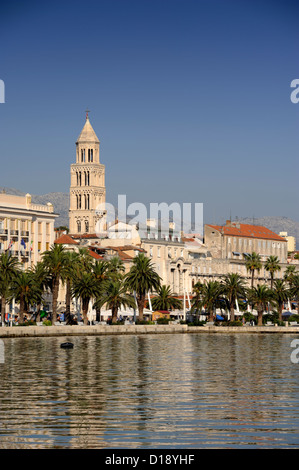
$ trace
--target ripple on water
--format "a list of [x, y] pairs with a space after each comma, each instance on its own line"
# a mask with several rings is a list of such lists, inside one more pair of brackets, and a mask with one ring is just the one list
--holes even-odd
[[[5, 339], [5, 363], [0, 365], [0, 448], [235, 448], [299, 447], [299, 393], [298, 366], [290, 362], [291, 338], [287, 335], [177, 335], [120, 336], [59, 338], [27, 338]], [[74, 350], [60, 349], [60, 343], [70, 339], [74, 344]]]

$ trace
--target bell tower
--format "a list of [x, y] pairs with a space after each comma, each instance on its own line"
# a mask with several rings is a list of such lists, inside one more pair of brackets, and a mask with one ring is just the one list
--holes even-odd
[[96, 233], [96, 224], [100, 217], [96, 213], [96, 209], [98, 205], [105, 202], [106, 193], [105, 184], [105, 166], [100, 163], [100, 142], [95, 133], [90, 123], [88, 113], [88, 109], [86, 112], [86, 120], [83, 128], [76, 142], [76, 163], [71, 165], [70, 203], [69, 216], [69, 224], [70, 234], [92, 234]]

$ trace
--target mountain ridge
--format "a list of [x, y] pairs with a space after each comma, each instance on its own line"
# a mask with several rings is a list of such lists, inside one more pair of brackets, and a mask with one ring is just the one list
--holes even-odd
[[[239, 223], [264, 226], [276, 233], [283, 232], [281, 231], [287, 232], [289, 236], [294, 236], [299, 241], [299, 222], [284, 216], [265, 216], [256, 218], [248, 217], [240, 217], [235, 221]], [[32, 195], [32, 202], [38, 204], [45, 204], [50, 201], [53, 204], [55, 213], [59, 213], [59, 217], [55, 221], [55, 227], [64, 226], [68, 226], [69, 222], [68, 215], [70, 198], [68, 193], [58, 192], [52, 192], [42, 195]], [[25, 196], [26, 193], [14, 188], [0, 187], [0, 192], [4, 191], [8, 194], [23, 196]], [[221, 224], [212, 224], [215, 225], [223, 225]]]

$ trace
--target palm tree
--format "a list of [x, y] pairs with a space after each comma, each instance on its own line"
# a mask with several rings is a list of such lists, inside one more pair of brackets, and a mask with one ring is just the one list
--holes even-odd
[[18, 271], [20, 265], [16, 257], [11, 256], [10, 252], [5, 252], [0, 255], [0, 285], [1, 307], [1, 316], [2, 326], [6, 325], [5, 324], [5, 316], [6, 304], [9, 296], [11, 283], [16, 278]]
[[288, 265], [286, 269], [284, 274], [284, 278], [288, 283], [290, 288], [292, 288], [293, 281], [294, 277], [296, 274], [296, 266], [294, 265]]
[[89, 303], [92, 298], [96, 298], [98, 296], [99, 288], [97, 281], [94, 276], [92, 272], [82, 271], [79, 275], [73, 278], [72, 283], [71, 291], [73, 297], [79, 298], [81, 299], [83, 318], [84, 325], [88, 325], [88, 320], [87, 315], [88, 311]]
[[252, 254], [246, 254], [245, 257], [245, 264], [247, 271], [251, 271], [251, 288], [253, 288], [254, 282], [254, 274], [257, 270], [259, 273], [262, 266], [261, 259], [260, 255], [254, 252], [250, 253]]
[[273, 300], [277, 307], [277, 308], [279, 315], [279, 320], [282, 321], [282, 313], [284, 302], [286, 302], [288, 299], [289, 294], [289, 290], [286, 285], [286, 281], [284, 280], [278, 279], [274, 281], [274, 286], [272, 290]]
[[109, 277], [115, 279], [121, 279], [125, 271], [125, 269], [123, 261], [117, 256], [113, 256], [108, 262], [108, 265]]
[[[99, 293], [97, 297], [96, 296], [96, 301], [99, 300], [99, 297], [101, 289], [102, 284], [108, 277], [110, 273], [110, 268], [111, 266], [109, 262], [102, 260], [98, 260], [93, 264], [92, 268], [92, 272], [96, 280], [97, 284], [99, 288]], [[97, 307], [96, 308], [96, 321], [100, 321], [101, 319], [101, 310], [96, 302]]]
[[15, 299], [19, 304], [19, 323], [23, 323], [24, 319], [24, 313], [28, 313], [29, 306], [34, 304], [39, 297], [40, 292], [39, 289], [35, 283], [35, 280], [32, 271], [19, 271], [12, 283], [12, 292]]
[[292, 282], [292, 286], [290, 290], [290, 294], [295, 301], [296, 299], [297, 305], [297, 311], [299, 316], [299, 274], [298, 274], [296, 275], [295, 275]]
[[171, 291], [171, 290], [170, 286], [163, 285], [159, 287], [159, 288], [156, 296], [151, 300], [152, 306], [154, 310], [164, 310], [181, 309], [182, 307], [182, 301], [174, 297]]
[[105, 303], [108, 308], [112, 310], [112, 323], [117, 323], [117, 318], [118, 310], [122, 307], [127, 308], [125, 307], [135, 308], [135, 301], [133, 296], [127, 293], [127, 289], [125, 284], [123, 280], [119, 279], [108, 279], [103, 282], [101, 296], [102, 297], [98, 298], [94, 306], [96, 308], [101, 308]]
[[50, 278], [50, 287], [52, 294], [52, 325], [56, 322], [57, 318], [57, 302], [59, 291], [59, 284], [63, 277], [65, 272], [67, 263], [66, 258], [66, 252], [64, 246], [61, 244], [55, 244], [51, 248], [43, 253], [43, 263], [46, 269], [48, 269], [49, 274]]
[[49, 273], [42, 262], [37, 262], [31, 269], [33, 281], [35, 285], [36, 295], [36, 321], [40, 321], [40, 312], [43, 299], [43, 295], [45, 290], [50, 287], [50, 278]]
[[84, 269], [86, 271], [90, 271], [94, 260], [93, 259], [90, 254], [89, 249], [85, 247], [80, 247], [77, 254], [78, 258], [78, 260], [83, 270]]
[[246, 296], [246, 290], [245, 286], [244, 281], [240, 275], [236, 273], [229, 273], [229, 274], [222, 276], [222, 280], [220, 288], [220, 292], [225, 295], [228, 302], [230, 313], [230, 317], [231, 321], [235, 321], [235, 305], [237, 300], [241, 298]]
[[193, 287], [193, 294], [194, 294], [191, 300], [191, 312], [196, 312], [196, 315], [200, 312], [203, 306], [202, 297], [204, 283], [203, 285], [199, 280]]
[[71, 316], [71, 288], [73, 279], [80, 274], [80, 269], [82, 269], [82, 265], [80, 262], [80, 257], [79, 253], [72, 251], [68, 251], [65, 253], [66, 257], [65, 264], [65, 268], [62, 274], [62, 282], [65, 283], [66, 288], [65, 301], [65, 320], [67, 325], [72, 323]]
[[219, 299], [221, 293], [220, 284], [218, 281], [208, 281], [203, 285], [202, 294], [202, 298], [203, 304], [208, 312], [209, 317], [209, 321], [213, 321], [214, 319], [214, 309], [216, 306], [217, 302]]
[[145, 304], [146, 294], [153, 291], [158, 291], [160, 286], [160, 282], [161, 278], [155, 271], [151, 262], [150, 258], [146, 257], [143, 253], [139, 253], [133, 260], [133, 265], [130, 270], [125, 276], [125, 287], [131, 292], [135, 292], [136, 296], [139, 314], [139, 320], [143, 322], [143, 312]]
[[274, 275], [276, 271], [280, 271], [281, 269], [281, 267], [279, 263], [279, 258], [276, 256], [275, 256], [272, 255], [268, 257], [265, 264], [265, 270], [269, 272], [270, 272], [271, 281], [270, 288], [272, 289], [273, 287]]
[[257, 287], [254, 287], [248, 291], [248, 297], [253, 306], [255, 306], [257, 310], [258, 314], [258, 326], [262, 326], [262, 322], [263, 312], [266, 310], [268, 302], [270, 302], [272, 298], [272, 293], [270, 289], [265, 285], [259, 285], [258, 283]]

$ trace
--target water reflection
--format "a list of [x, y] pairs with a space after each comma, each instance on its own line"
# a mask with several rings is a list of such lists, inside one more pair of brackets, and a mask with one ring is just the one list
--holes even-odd
[[[299, 447], [298, 366], [290, 361], [290, 344], [292, 337], [287, 335], [190, 335], [171, 335], [109, 336], [97, 337], [5, 339], [5, 363], [0, 365], [0, 448], [170, 448]], [[60, 343], [70, 339], [74, 344], [74, 350], [60, 349]]]

